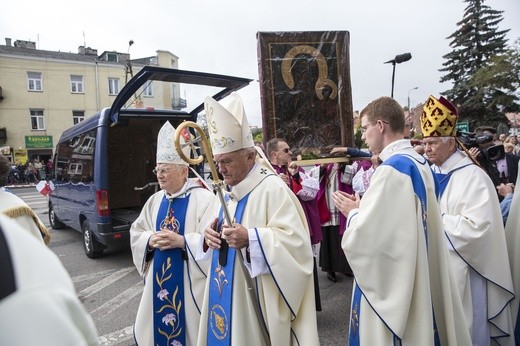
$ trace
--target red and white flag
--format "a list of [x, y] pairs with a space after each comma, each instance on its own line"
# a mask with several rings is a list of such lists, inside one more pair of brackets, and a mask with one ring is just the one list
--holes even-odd
[[36, 189], [44, 196], [46, 196], [52, 193], [52, 192], [55, 188], [54, 184], [50, 181], [48, 182], [44, 180], [42, 180], [36, 185]]

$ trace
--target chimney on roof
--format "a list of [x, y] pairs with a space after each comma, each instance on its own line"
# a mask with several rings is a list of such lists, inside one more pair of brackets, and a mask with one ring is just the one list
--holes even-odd
[[79, 46], [78, 49], [78, 54], [87, 55], [96, 55], [97, 57], [97, 49], [93, 49], [89, 47], [81, 46]]
[[16, 40], [14, 43], [14, 47], [25, 48], [36, 49], [36, 45], [35, 42], [29, 41], [20, 40]]
[[6, 46], [11, 46], [11, 38], [5, 38]]

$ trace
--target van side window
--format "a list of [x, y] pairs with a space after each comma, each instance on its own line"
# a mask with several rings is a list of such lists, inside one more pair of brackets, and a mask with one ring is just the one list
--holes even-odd
[[93, 165], [96, 134], [96, 129], [94, 129], [69, 140], [61, 142], [58, 146], [57, 167], [56, 177], [59, 182], [64, 183], [70, 182], [75, 183], [82, 183], [89, 184], [93, 179]]

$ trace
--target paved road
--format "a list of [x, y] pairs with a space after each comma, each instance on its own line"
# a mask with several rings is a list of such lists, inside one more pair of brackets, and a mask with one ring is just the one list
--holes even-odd
[[[88, 259], [83, 252], [81, 234], [71, 229], [55, 230], [51, 229], [51, 243], [50, 247], [59, 257], [72, 278], [80, 299], [89, 313], [93, 318], [98, 329], [100, 345], [117, 345], [126, 346], [134, 345], [132, 331], [132, 327], [142, 291], [142, 282], [133, 265], [129, 249], [109, 252], [102, 258], [96, 260]], [[318, 275], [322, 307], [322, 311], [317, 312], [318, 327], [320, 338], [320, 344], [324, 346], [347, 345], [348, 320], [350, 303], [350, 293], [352, 285], [352, 279], [346, 276], [338, 274], [336, 283], [329, 281], [324, 272], [319, 271]], [[49, 229], [47, 198], [39, 194], [33, 186], [28, 188], [15, 188], [11, 190], [25, 200], [41, 219]]]

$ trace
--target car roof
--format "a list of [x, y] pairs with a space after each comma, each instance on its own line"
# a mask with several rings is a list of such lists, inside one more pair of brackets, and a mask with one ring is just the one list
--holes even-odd
[[[131, 116], [137, 117], [141, 114], [146, 113], [146, 116], [170, 116], [181, 117], [193, 121], [197, 121], [197, 114], [204, 109], [204, 98], [209, 95], [218, 101], [227, 96], [232, 92], [240, 89], [248, 85], [253, 80], [245, 78], [201, 72], [165, 68], [153, 66], [145, 66], [120, 90], [110, 109], [109, 114], [112, 124], [117, 123], [120, 115]], [[128, 107], [133, 103], [129, 102], [139, 90], [141, 88], [150, 81], [158, 81], [174, 83], [178, 83], [179, 89], [185, 93], [183, 98], [179, 97], [176, 105], [172, 104], [172, 109], [159, 109], [150, 107], [142, 108]]]

